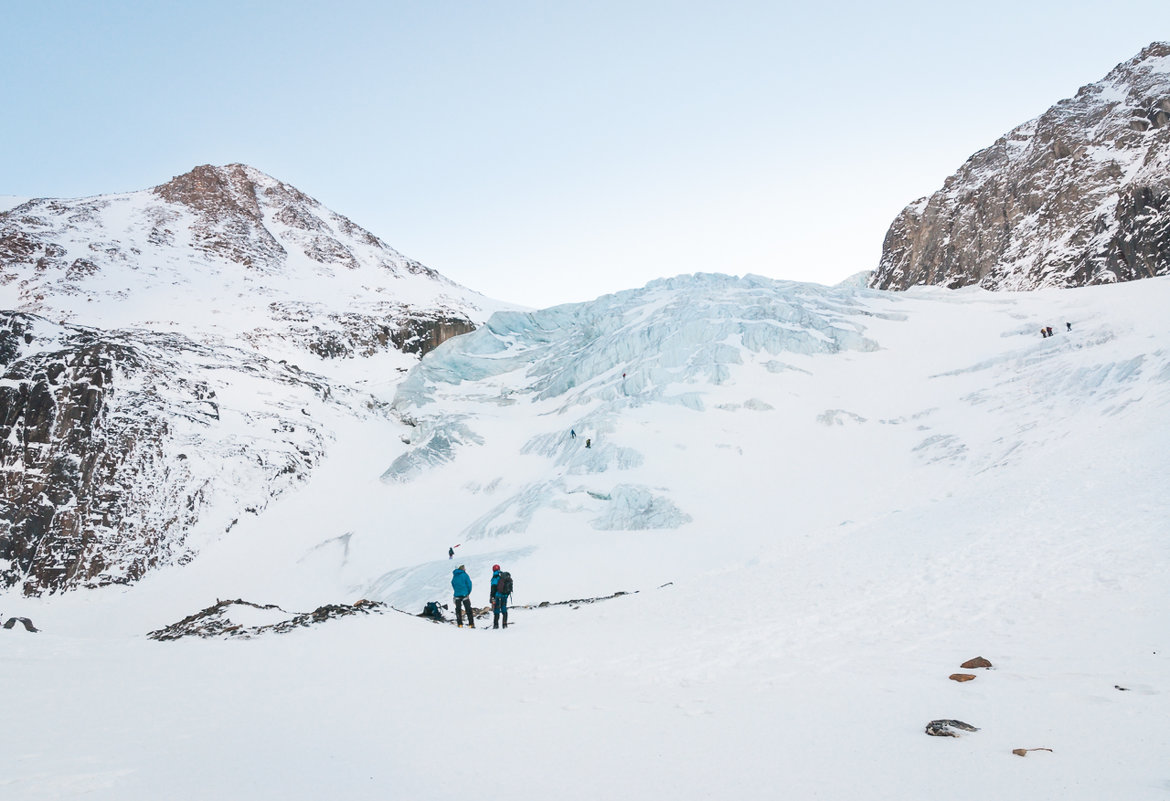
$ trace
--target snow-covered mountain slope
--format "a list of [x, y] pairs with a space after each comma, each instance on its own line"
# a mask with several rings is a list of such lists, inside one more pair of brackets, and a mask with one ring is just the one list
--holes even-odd
[[[965, 498], [1009, 491], [1014, 497], [1048, 481], [1050, 453], [1078, 452], [1084, 434], [1101, 431], [1158, 464], [1165, 433], [1159, 422], [1170, 394], [1170, 340], [1157, 306], [1170, 287], [1164, 279], [1127, 287], [1015, 294], [923, 289], [897, 294], [723, 276], [674, 278], [586, 303], [527, 313], [501, 313], [474, 333], [449, 341], [428, 356], [401, 382], [393, 403], [400, 418], [339, 428], [337, 445], [306, 487], [240, 526], [246, 535], [211, 550], [167, 586], [190, 585], [192, 605], [213, 585], [216, 597], [239, 597], [252, 584], [284, 607], [304, 607], [340, 591], [411, 608], [446, 592], [449, 544], [471, 568], [509, 561], [526, 577], [528, 600], [587, 597], [652, 586], [752, 558], [767, 541], [791, 549], [793, 531], [812, 544], [921, 507], [945, 509]], [[1092, 487], [1097, 471], [1062, 465]], [[250, 575], [256, 557], [269, 564], [267, 578]], [[1035, 331], [1043, 323], [1059, 330], [1046, 340]]]
[[972, 156], [935, 194], [912, 203], [895, 219], [886, 236], [881, 261], [870, 285], [881, 289], [901, 289], [920, 284], [937, 284], [955, 288], [974, 284], [991, 289], [1022, 289], [1078, 286], [1131, 280], [1170, 273], [1170, 101], [1170, 43], [1154, 43], [1096, 83], [1082, 87], [1073, 98], [1060, 101], [1041, 116], [1014, 129], [991, 146]]
[[42, 199], [28, 201], [0, 215], [0, 308], [37, 314], [56, 320], [102, 328], [141, 328], [182, 333], [201, 341], [248, 343], [270, 356], [300, 358], [304, 352], [324, 357], [367, 356], [389, 346], [418, 353], [427, 337], [438, 339], [439, 322], [466, 331], [505, 305], [452, 283], [434, 271], [399, 254], [370, 233], [296, 189], [244, 164], [221, 167], [202, 166], [150, 190], [72, 200]]
[[339, 422], [384, 414], [393, 387], [419, 356], [451, 336], [471, 330], [504, 304], [489, 300], [398, 254], [372, 235], [294, 188], [243, 165], [200, 167], [152, 190], [77, 200], [29, 200], [0, 213], [0, 310], [0, 583], [33, 593], [139, 579], [152, 566], [187, 561], [202, 545], [231, 530], [241, 516], [261, 514], [274, 496], [303, 480], [327, 453]]
[[[0, 728], [0, 770], [6, 797], [199, 798], [462, 798], [502, 786], [513, 799], [712, 798], [928, 799], [955, 794], [1068, 801], [1163, 798], [1169, 788], [1165, 744], [1170, 741], [1170, 545], [1167, 541], [1170, 383], [1170, 277], [1092, 288], [1015, 293], [921, 288], [898, 294], [700, 275], [532, 314], [507, 314], [427, 355], [394, 400], [417, 423], [410, 432], [382, 416], [335, 426], [337, 441], [308, 480], [180, 567], [159, 569], [135, 585], [41, 598], [0, 595], [0, 612], [30, 617], [43, 632], [1, 631], [0, 679], [13, 688], [5, 713], [21, 725]], [[493, 561], [516, 577], [510, 629], [464, 631], [397, 613], [355, 615], [289, 634], [242, 640], [147, 641], [144, 635], [226, 598], [278, 605], [292, 613], [369, 596], [417, 613], [423, 600], [450, 601], [450, 568], [466, 563], [479, 608]], [[960, 719], [980, 729], [956, 739], [925, 736], [932, 719]], [[539, 607], [538, 603], [608, 595], [620, 589], [632, 594], [592, 604]], [[959, 663], [982, 654], [994, 669], [960, 671]], [[274, 619], [232, 619], [251, 628]]]

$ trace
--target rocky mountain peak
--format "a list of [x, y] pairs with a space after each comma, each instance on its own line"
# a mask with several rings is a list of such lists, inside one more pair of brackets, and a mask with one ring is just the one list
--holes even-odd
[[969, 159], [936, 193], [905, 207], [886, 234], [880, 265], [869, 284], [879, 289], [903, 289], [920, 284], [1017, 290], [1108, 283], [1170, 273], [1170, 43], [1157, 41], [1095, 83], [1082, 87], [1075, 96], [1058, 102], [1039, 117], [1021, 125]]
[[242, 164], [231, 164], [223, 167], [202, 164], [162, 185], [154, 187], [151, 191], [163, 199], [173, 203], [181, 203], [200, 213], [216, 216], [228, 214], [247, 216], [259, 221], [263, 217], [257, 197], [260, 191], [258, 182], [267, 184], [270, 192], [276, 187], [286, 195], [295, 195], [295, 201], [311, 203], [311, 199], [293, 188], [276, 181], [254, 169]]

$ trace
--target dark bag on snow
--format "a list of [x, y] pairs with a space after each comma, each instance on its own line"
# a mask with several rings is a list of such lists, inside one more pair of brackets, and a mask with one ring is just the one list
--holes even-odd
[[427, 602], [422, 613], [419, 616], [430, 618], [436, 620], [444, 620], [439, 602]]

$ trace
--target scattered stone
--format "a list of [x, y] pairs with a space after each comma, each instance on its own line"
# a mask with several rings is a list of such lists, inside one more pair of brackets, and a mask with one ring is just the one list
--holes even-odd
[[[1129, 691], [1130, 688], [1126, 688], [1119, 685], [1115, 685], [1115, 689], [1119, 690], [1120, 691]], [[9, 627], [6, 624], [6, 628]]]
[[1045, 751], [1052, 752], [1054, 749], [1040, 747], [1042, 748], [1021, 748], [1013, 749], [1012, 753], [1022, 757], [1026, 756], [1029, 751]]
[[614, 599], [628, 595], [637, 594], [638, 591], [629, 592], [625, 591], [617, 591], [611, 595], [554, 602], [543, 601], [537, 604], [533, 604], [523, 605], [517, 604], [510, 608], [524, 609], [543, 608], [562, 605], [569, 605], [575, 608], [581, 604], [590, 604], [602, 601]]
[[960, 667], [965, 669], [992, 668], [992, 663], [981, 656], [969, 660], [961, 664]]
[[3, 626], [4, 629], [13, 629], [18, 621], [23, 624], [26, 631], [31, 632], [38, 632], [39, 630], [34, 626], [29, 618], [21, 617], [13, 617], [8, 619], [6, 623]]
[[925, 728], [925, 733], [932, 736], [958, 737], [962, 735], [953, 729], [960, 729], [964, 731], [978, 731], [978, 728], [959, 720], [949, 719], [942, 719], [929, 722]]
[[948, 679], [958, 682], [967, 682], [975, 679], [977, 677], [973, 674], [956, 673], [950, 675]]

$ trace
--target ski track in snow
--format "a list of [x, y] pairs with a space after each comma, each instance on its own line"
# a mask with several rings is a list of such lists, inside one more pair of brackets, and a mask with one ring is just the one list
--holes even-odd
[[[696, 276], [541, 313], [499, 315], [488, 329], [445, 343], [400, 385], [395, 407], [419, 423], [413, 429], [379, 416], [336, 422], [332, 447], [303, 487], [282, 497], [182, 568], [157, 572], [137, 585], [35, 600], [0, 595], [0, 613], [32, 617], [42, 634], [1, 629], [0, 678], [10, 690], [0, 735], [0, 797], [9, 798], [461, 799], [503, 787], [512, 799], [680, 798], [923, 799], [959, 795], [1076, 801], [1165, 799], [1170, 791], [1170, 550], [1165, 479], [1170, 463], [1170, 278], [1078, 290], [1002, 293], [924, 289], [897, 294]], [[592, 604], [514, 609], [508, 631], [458, 630], [390, 610], [255, 640], [146, 641], [144, 634], [222, 599], [239, 598], [304, 612], [324, 603], [371, 597], [415, 613], [426, 600], [450, 601], [450, 569], [466, 563], [481, 607], [494, 561], [514, 573], [518, 605], [632, 592]], [[453, 420], [473, 433], [402, 481], [381, 478]], [[924, 724], [939, 717], [964, 720], [981, 729], [953, 739], [924, 736]], [[977, 654], [995, 664], [964, 685], [946, 678]], [[793, 310], [795, 330], [749, 309]], [[1052, 748], [1018, 758], [1012, 748]]]

